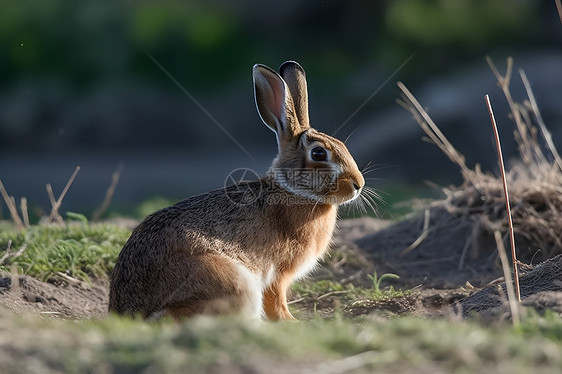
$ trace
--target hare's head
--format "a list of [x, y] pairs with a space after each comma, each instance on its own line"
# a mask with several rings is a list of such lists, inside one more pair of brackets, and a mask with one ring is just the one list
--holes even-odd
[[270, 172], [277, 183], [289, 191], [318, 202], [333, 204], [342, 204], [358, 197], [365, 183], [362, 175], [344, 143], [310, 127], [308, 112], [308, 99], [307, 86], [304, 69], [295, 61], [288, 61], [281, 65], [279, 74], [264, 65], [255, 65], [253, 71], [256, 105], [261, 118], [268, 127], [275, 132], [279, 148], [278, 156], [273, 162]]

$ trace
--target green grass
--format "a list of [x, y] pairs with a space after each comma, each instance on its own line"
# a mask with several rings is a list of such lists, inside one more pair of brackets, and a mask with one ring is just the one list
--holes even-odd
[[33, 226], [25, 231], [19, 232], [7, 229], [0, 232], [0, 257], [4, 255], [11, 239], [11, 251], [15, 252], [25, 244], [26, 248], [22, 255], [16, 258], [10, 258], [0, 266], [0, 270], [9, 271], [14, 264], [17, 268], [18, 273], [27, 275], [44, 280], [58, 272], [62, 272], [75, 278], [88, 281], [91, 276], [102, 277], [112, 270], [119, 252], [130, 234], [129, 230], [108, 224], [92, 224], [72, 222], [62, 226]]
[[350, 283], [343, 285], [335, 281], [325, 280], [320, 280], [315, 282], [305, 281], [295, 283], [291, 288], [292, 294], [294, 299], [301, 298], [309, 298], [316, 299], [328, 294], [337, 294], [339, 299], [345, 302], [350, 302], [362, 299], [368, 299], [372, 301], [379, 301], [391, 299], [391, 298], [404, 296], [414, 291], [406, 290], [396, 290], [391, 286], [387, 288], [381, 288], [379, 282], [378, 287], [367, 288], [356, 286]]
[[492, 373], [542, 373], [559, 371], [562, 367], [562, 319], [554, 314], [527, 318], [520, 329], [515, 330], [508, 324], [485, 327], [476, 323], [406, 317], [390, 320], [374, 319], [346, 320], [341, 318], [328, 321], [317, 319], [300, 323], [263, 323], [230, 319], [195, 318], [178, 325], [170, 321], [151, 324], [140, 321], [112, 317], [99, 321], [49, 321], [37, 319], [24, 319], [2, 312], [0, 316], [0, 360], [6, 373], [40, 373], [47, 367], [56, 372], [74, 373], [93, 372], [156, 372], [160, 373], [213, 372], [301, 372], [305, 369], [321, 372], [347, 366], [354, 369], [353, 373], [423, 373], [436, 372], [459, 373], [483, 372]]

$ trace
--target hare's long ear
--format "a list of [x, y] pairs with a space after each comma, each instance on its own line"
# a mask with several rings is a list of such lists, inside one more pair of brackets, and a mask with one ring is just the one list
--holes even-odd
[[304, 69], [296, 61], [287, 61], [280, 66], [280, 75], [286, 83], [291, 94], [299, 124], [302, 130], [310, 128], [308, 105], [308, 94], [306, 78]]
[[278, 142], [282, 139], [289, 139], [294, 137], [299, 133], [297, 121], [294, 117], [294, 105], [289, 91], [283, 79], [274, 71], [266, 66], [257, 64], [253, 69], [254, 90], [256, 106], [263, 122], [277, 134]]

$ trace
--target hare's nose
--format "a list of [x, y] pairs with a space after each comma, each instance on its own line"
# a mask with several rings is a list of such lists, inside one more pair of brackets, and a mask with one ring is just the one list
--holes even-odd
[[352, 183], [356, 193], [357, 192], [358, 192], [364, 187], [365, 183], [364, 177], [363, 177], [360, 173], [353, 178], [352, 179]]

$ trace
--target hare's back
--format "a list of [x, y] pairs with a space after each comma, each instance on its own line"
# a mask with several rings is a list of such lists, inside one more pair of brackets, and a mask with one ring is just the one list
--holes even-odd
[[163, 301], [159, 300], [180, 284], [191, 278], [193, 269], [197, 267], [199, 255], [213, 253], [227, 254], [231, 258], [242, 261], [245, 256], [236, 237], [241, 236], [256, 235], [255, 224], [265, 222], [259, 217], [259, 204], [241, 204], [244, 192], [260, 190], [259, 182], [252, 182], [244, 185], [241, 189], [222, 189], [189, 198], [149, 215], [133, 232], [121, 251], [112, 274], [110, 298], [110, 309], [122, 313], [128, 311], [136, 311], [153, 312]]

